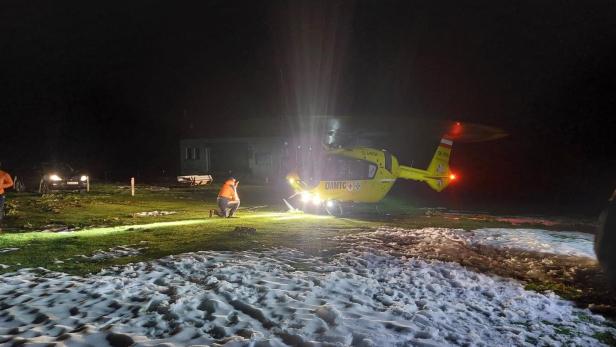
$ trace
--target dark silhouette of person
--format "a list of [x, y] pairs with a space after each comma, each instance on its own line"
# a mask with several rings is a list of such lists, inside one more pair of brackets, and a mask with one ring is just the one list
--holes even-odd
[[608, 202], [608, 204], [599, 217], [599, 222], [594, 245], [596, 256], [607, 276], [611, 286], [616, 288], [616, 190], [615, 190]]

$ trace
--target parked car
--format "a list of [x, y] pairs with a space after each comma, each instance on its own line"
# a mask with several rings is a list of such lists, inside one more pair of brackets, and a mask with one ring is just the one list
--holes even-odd
[[68, 164], [59, 162], [45, 162], [29, 170], [27, 170], [18, 176], [18, 184], [21, 191], [36, 191], [43, 194], [60, 191], [73, 191], [86, 192], [89, 182], [89, 177], [86, 173], [75, 170]]

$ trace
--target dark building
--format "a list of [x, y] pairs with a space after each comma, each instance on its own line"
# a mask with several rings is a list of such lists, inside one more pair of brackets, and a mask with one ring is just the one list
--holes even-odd
[[180, 170], [182, 175], [201, 174], [211, 174], [215, 176], [226, 176], [230, 171], [246, 180], [263, 183], [286, 175], [285, 169], [286, 143], [280, 137], [239, 137], [237, 138], [201, 138], [181, 139], [180, 144]]
[[[212, 174], [217, 180], [231, 172], [245, 180], [261, 183], [284, 178], [290, 171], [312, 166], [332, 132], [327, 130], [340, 128], [340, 119], [329, 116], [311, 116], [303, 119], [296, 117], [266, 118], [241, 121], [241, 126], [232, 120], [217, 120], [215, 128], [209, 125], [212, 123], [188, 124], [188, 128], [183, 131], [184, 135], [180, 142], [180, 175]], [[224, 138], [219, 134], [230, 135]], [[358, 144], [355, 138], [353, 144]]]

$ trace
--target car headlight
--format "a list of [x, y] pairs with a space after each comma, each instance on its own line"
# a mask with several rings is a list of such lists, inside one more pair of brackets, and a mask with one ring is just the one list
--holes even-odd
[[52, 181], [61, 181], [62, 179], [61, 177], [56, 174], [53, 174], [49, 176], [49, 179]]
[[88, 176], [84, 175], [83, 175], [80, 177], [80, 181], [84, 182], [88, 180]]

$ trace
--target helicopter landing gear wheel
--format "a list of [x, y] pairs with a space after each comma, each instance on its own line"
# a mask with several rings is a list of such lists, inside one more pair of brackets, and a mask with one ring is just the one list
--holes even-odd
[[386, 207], [381, 205], [377, 204], [375, 208], [377, 215], [379, 215], [381, 217], [389, 217], [393, 214], [392, 213], [391, 209], [388, 210]]
[[384, 211], [382, 211], [382, 209], [377, 203], [375, 206], [375, 210], [378, 216], [379, 215], [385, 215]]
[[340, 217], [344, 215], [344, 210], [341, 204], [337, 201], [327, 201], [325, 205], [325, 209], [327, 213], [331, 216], [336, 217]]

